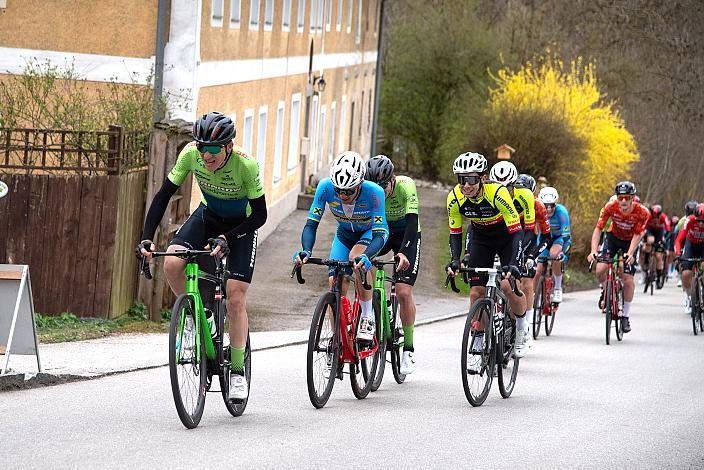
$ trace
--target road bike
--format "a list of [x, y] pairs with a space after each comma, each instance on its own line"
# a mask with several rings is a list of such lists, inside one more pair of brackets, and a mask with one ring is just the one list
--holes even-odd
[[555, 317], [559, 307], [559, 303], [553, 302], [551, 300], [554, 287], [554, 280], [552, 274], [552, 262], [562, 262], [563, 256], [557, 257], [539, 257], [537, 261], [545, 261], [545, 265], [539, 281], [538, 282], [534, 298], [533, 310], [532, 333], [534, 339], [538, 339], [543, 318], [544, 318], [545, 332], [546, 336], [550, 336], [554, 325]]
[[[471, 306], [467, 315], [462, 341], [461, 372], [463, 386], [466, 398], [472, 406], [481, 406], [487, 398], [495, 373], [498, 380], [500, 393], [503, 398], [509, 398], [515, 385], [520, 359], [514, 355], [516, 336], [516, 322], [511, 318], [508, 300], [500, 287], [500, 282], [508, 269], [496, 265], [492, 268], [458, 268], [460, 274], [487, 273], [489, 278], [484, 297], [477, 299]], [[512, 277], [509, 281], [512, 291], [519, 296], [523, 295]], [[453, 277], [448, 276], [445, 286], [450, 284], [453, 291], [459, 292]]]
[[[178, 297], [172, 309], [169, 337], [169, 366], [172, 392], [178, 416], [185, 427], [191, 429], [197, 427], [201, 419], [205, 404], [206, 392], [211, 391], [212, 379], [216, 374], [219, 379], [220, 391], [227, 409], [235, 418], [242, 415], [249, 399], [237, 400], [228, 400], [230, 373], [230, 348], [229, 335], [226, 335], [226, 284], [229, 274], [222, 259], [210, 256], [211, 250], [178, 250], [173, 252], [152, 252], [153, 257], [176, 257], [186, 260], [186, 292]], [[245, 350], [244, 365], [248, 388], [251, 384], [251, 347], [248, 333]], [[217, 333], [212, 337], [206, 314], [206, 307], [211, 312]], [[215, 264], [214, 274], [199, 268], [199, 258], [202, 265], [213, 263], [208, 260], [213, 259]], [[142, 258], [141, 270], [148, 279], [152, 278], [148, 263]]]
[[698, 335], [699, 332], [704, 332], [704, 271], [702, 267], [702, 262], [704, 262], [704, 258], [689, 258], [683, 260], [693, 264], [692, 265], [693, 277], [690, 292], [690, 298], [692, 325], [694, 335]]
[[[395, 289], [397, 278], [395, 268], [393, 275], [389, 276], [384, 270], [385, 265], [397, 266], [398, 260], [386, 261], [373, 259], [372, 264], [377, 268], [373, 284], [373, 306], [376, 318], [382, 319], [377, 324], [377, 331], [380, 347], [380, 361], [372, 384], [371, 391], [376, 391], [382, 383], [386, 365], [386, 352], [389, 352], [393, 375], [396, 382], [401, 385], [405, 379], [405, 375], [400, 373], [401, 356], [404, 344], [404, 335], [399, 316], [399, 306]], [[390, 284], [389, 296], [386, 295], [386, 283]]]
[[[379, 362], [381, 350], [376, 333], [372, 341], [357, 339], [357, 329], [361, 311], [361, 306], [356, 289], [352, 305], [342, 291], [345, 269], [353, 268], [358, 259], [354, 261], [343, 261], [308, 257], [305, 264], [319, 265], [333, 268], [333, 288], [321, 296], [315, 309], [310, 328], [307, 351], [307, 387], [310, 400], [315, 408], [322, 408], [327, 403], [333, 388], [335, 378], [343, 380], [344, 364], [349, 364], [349, 372], [352, 391], [356, 398], [364, 399], [370, 392]], [[300, 285], [306, 283], [301, 272], [302, 264], [294, 267], [291, 276], [295, 274]], [[362, 275], [364, 289], [370, 290], [371, 286], [366, 282], [366, 276]], [[381, 319], [377, 317], [375, 324], [379, 325]]]
[[[605, 318], [605, 334], [606, 344], [610, 345], [612, 324], [615, 328], [617, 340], [622, 342], [623, 336], [622, 316], [624, 302], [623, 293], [622, 271], [621, 264], [626, 261], [621, 257], [621, 253], [617, 252], [613, 258], [600, 256], [596, 257], [597, 262], [607, 263], [608, 267], [607, 275], [607, 279], [604, 285], [604, 300], [602, 304], [602, 312]], [[590, 263], [589, 269], [590, 273], [594, 263]]]

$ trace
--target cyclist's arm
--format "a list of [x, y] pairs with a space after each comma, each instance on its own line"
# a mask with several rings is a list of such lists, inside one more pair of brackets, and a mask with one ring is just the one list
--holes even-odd
[[264, 194], [256, 199], [249, 200], [249, 204], [251, 208], [251, 214], [240, 224], [223, 235], [228, 240], [239, 238], [258, 229], [263, 226], [267, 219], [267, 208]]
[[371, 202], [373, 208], [371, 230], [372, 228], [372, 239], [363, 253], [370, 259], [378, 253], [383, 248], [387, 241], [389, 232], [388, 225], [386, 221], [385, 200], [384, 190], [374, 184], [375, 188], [372, 189]]
[[675, 241], [675, 250], [678, 255], [681, 254], [682, 249], [684, 242], [685, 241], [688, 228], [686, 222], [683, 227], [678, 231], [677, 237]]
[[451, 261], [459, 262], [462, 251], [462, 235], [463, 231], [462, 226], [462, 216], [459, 209], [459, 203], [454, 195], [454, 190], [451, 190], [447, 198], [447, 208], [448, 212], [450, 236], [449, 237], [449, 242]]
[[571, 239], [571, 230], [569, 217], [568, 213], [566, 209], [563, 209], [558, 212], [558, 219], [560, 223], [561, 231], [561, 236], [563, 241], [563, 245], [569, 243]]
[[175, 194], [179, 187], [167, 178], [160, 189], [155, 195], [148, 210], [141, 239], [153, 241], [154, 236], [158, 226], [165, 212], [171, 197]]
[[401, 246], [400, 252], [406, 255], [408, 250], [415, 245], [418, 237], [418, 213], [409, 213], [405, 215], [406, 222], [406, 226]]
[[509, 265], [518, 267], [522, 255], [523, 247], [523, 232], [519, 216], [516, 210], [509, 192], [505, 187], [500, 187], [497, 191], [494, 197], [494, 206], [501, 212], [509, 234], [512, 234], [512, 255]]
[[600, 228], [598, 224], [594, 230], [591, 239], [591, 253], [598, 253], [598, 245], [599, 247], [600, 236], [602, 232], [602, 228]]
[[640, 242], [646, 232], [645, 230], [635, 234], [631, 240], [630, 245], [628, 251], [628, 257], [633, 257], [636, 250], [637, 249]]

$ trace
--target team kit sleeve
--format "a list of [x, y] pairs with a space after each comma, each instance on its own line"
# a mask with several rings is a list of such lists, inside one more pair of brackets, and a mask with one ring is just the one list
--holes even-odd
[[606, 204], [600, 211], [599, 217], [597, 221], [596, 228], [600, 230], [604, 230], [608, 220], [612, 214], [612, 207], [610, 204]]
[[247, 198], [251, 200], [256, 199], [264, 195], [264, 189], [262, 184], [259, 166], [257, 160], [253, 159], [245, 159], [244, 162], [245, 163], [244, 167], [248, 177], [244, 180], [243, 184], [246, 191]]
[[370, 259], [378, 253], [384, 246], [388, 239], [389, 231], [386, 219], [385, 197], [384, 190], [376, 184], [370, 184], [369, 187], [371, 191], [370, 201], [373, 207], [371, 228], [372, 230], [372, 238], [364, 253]]
[[455, 196], [455, 188], [449, 192], [447, 199], [447, 207], [450, 233], [449, 240], [451, 259], [453, 261], [459, 262], [462, 249], [462, 235], [463, 231], [462, 226], [462, 216], [460, 212], [458, 199]]
[[679, 231], [676, 238], [675, 243], [675, 251], [678, 255], [681, 254], [683, 245], [686, 238], [687, 232], [689, 228], [689, 220], [687, 220]]
[[406, 195], [405, 204], [405, 211], [406, 227], [401, 245], [400, 252], [406, 254], [408, 250], [416, 244], [418, 236], [419, 226], [419, 201], [416, 189], [415, 182], [409, 178], [407, 182], [402, 185]]
[[561, 231], [561, 236], [564, 243], [568, 243], [571, 238], [571, 229], [569, 215], [567, 210], [564, 206], [560, 206], [560, 210], [558, 213], [558, 219], [560, 223]]

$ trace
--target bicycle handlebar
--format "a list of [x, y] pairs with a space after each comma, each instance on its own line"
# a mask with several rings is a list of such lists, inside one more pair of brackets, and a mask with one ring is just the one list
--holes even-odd
[[[185, 260], [191, 259], [201, 255], [209, 255], [213, 252], [210, 250], [177, 250], [172, 252], [151, 252], [153, 258], [164, 257], [178, 257]], [[151, 280], [153, 277], [148, 263], [146, 257], [142, 256], [140, 263], [140, 270], [147, 280]], [[217, 269], [222, 269], [222, 258], [216, 256], [216, 261]], [[230, 272], [224, 272], [229, 276]]]
[[[457, 273], [460, 274], [479, 273], [496, 274], [501, 273], [501, 280], [505, 279], [509, 269], [508, 267], [503, 267], [499, 270], [492, 268], [468, 268], [460, 267]], [[515, 278], [509, 277], [508, 279], [511, 290], [516, 296], [521, 297], [524, 295], [518, 286]], [[459, 293], [460, 291], [457, 287], [455, 281], [455, 277], [448, 275], [445, 284], [445, 289], [449, 284], [454, 292]]]
[[[353, 261], [344, 261], [322, 258], [307, 257], [305, 264], [311, 264], [320, 265], [337, 268], [344, 268], [349, 267], [354, 268], [356, 263]], [[302, 276], [301, 269], [303, 265], [299, 264], [293, 267], [291, 274], [292, 279], [295, 273], [299, 284], [304, 284], [305, 280]], [[366, 276], [362, 276], [362, 283], [364, 290], [371, 290], [371, 286], [367, 281]]]

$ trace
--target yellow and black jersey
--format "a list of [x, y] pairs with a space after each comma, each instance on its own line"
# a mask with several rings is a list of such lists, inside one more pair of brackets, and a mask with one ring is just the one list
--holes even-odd
[[475, 199], [469, 199], [462, 193], [458, 183], [450, 192], [447, 198], [447, 207], [451, 234], [462, 234], [462, 217], [464, 217], [472, 222], [474, 231], [494, 232], [503, 228], [510, 234], [514, 233], [522, 229], [520, 218], [508, 189], [499, 183], [488, 181], [482, 184], [483, 190], [481, 196]]
[[536, 217], [534, 196], [532, 191], [527, 188], [514, 188], [513, 197], [514, 205], [523, 224], [523, 229], [527, 231], [533, 231], [535, 228]]

